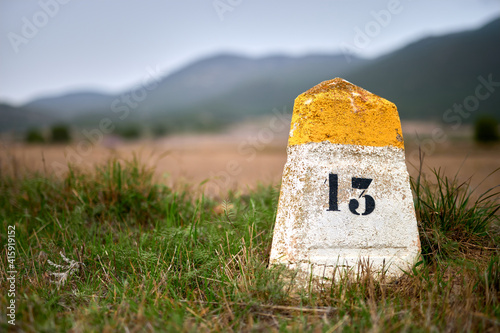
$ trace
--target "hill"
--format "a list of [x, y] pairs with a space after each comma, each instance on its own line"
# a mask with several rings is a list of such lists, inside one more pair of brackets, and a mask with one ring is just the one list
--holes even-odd
[[18, 131], [27, 129], [31, 127], [42, 127], [54, 122], [58, 119], [53, 117], [52, 116], [42, 112], [29, 110], [22, 107], [17, 107], [6, 104], [0, 103], [0, 132], [9, 131]]
[[[247, 58], [235, 56], [223, 55], [212, 58], [208, 61], [213, 66], [201, 66], [197, 72], [191, 72], [189, 84], [175, 82], [172, 78], [168, 78], [164, 84], [151, 94], [151, 98], [144, 102], [153, 118], [167, 120], [176, 119], [176, 123], [199, 123], [200, 126], [209, 127], [222, 123], [229, 123], [247, 118], [271, 113], [274, 108], [291, 107], [296, 96], [321, 81], [326, 80], [334, 76], [344, 75], [366, 62], [358, 58], [350, 64], [346, 63], [342, 55], [314, 55], [294, 58], [285, 56], [275, 56], [257, 59]], [[165, 96], [163, 88], [167, 86], [175, 86], [176, 94], [165, 100], [169, 101], [167, 105], [159, 103], [161, 99], [155, 96]], [[239, 66], [226, 65], [229, 58], [233, 64], [238, 62]], [[210, 90], [215, 93], [206, 93]], [[187, 73], [182, 73], [185, 78]]]
[[115, 96], [103, 94], [99, 92], [86, 91], [78, 92], [80, 91], [56, 96], [48, 96], [34, 100], [24, 105], [23, 108], [30, 110], [36, 110], [43, 112], [63, 121], [69, 121], [78, 116], [94, 112], [106, 112]]

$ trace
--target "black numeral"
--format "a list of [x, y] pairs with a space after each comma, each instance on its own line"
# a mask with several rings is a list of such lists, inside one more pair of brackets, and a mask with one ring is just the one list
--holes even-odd
[[338, 206], [338, 175], [336, 174], [329, 174], [329, 206], [328, 211], [339, 211]]
[[[362, 215], [367, 215], [373, 212], [375, 208], [375, 203], [374, 198], [368, 195], [364, 195], [366, 189], [368, 188], [372, 181], [372, 179], [360, 178], [352, 178], [352, 188], [364, 190], [358, 198], [364, 197], [366, 206], [365, 211]], [[356, 211], [359, 206], [359, 202], [355, 199], [351, 199], [349, 203], [349, 208], [352, 213], [356, 215], [361, 215]]]

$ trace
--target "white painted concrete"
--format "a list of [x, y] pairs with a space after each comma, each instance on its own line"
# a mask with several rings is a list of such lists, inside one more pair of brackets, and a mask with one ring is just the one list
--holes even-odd
[[[387, 270], [387, 277], [398, 278], [417, 261], [420, 251], [420, 245], [415, 214], [407, 169], [405, 163], [404, 150], [390, 146], [380, 147], [335, 144], [326, 141], [319, 143], [307, 143], [288, 147], [288, 156], [284, 171], [270, 260], [272, 264], [284, 264], [291, 268], [297, 268], [305, 272], [312, 272], [315, 276], [331, 278], [334, 270], [356, 269], [359, 260], [369, 260], [374, 271]], [[329, 174], [338, 175], [338, 211], [329, 211], [331, 200]], [[367, 215], [356, 215], [349, 208], [350, 199], [356, 199], [359, 203], [359, 207], [353, 211], [359, 214], [365, 213], [365, 195], [371, 196], [376, 204], [373, 211]], [[373, 179], [366, 190], [353, 189], [352, 178]]]

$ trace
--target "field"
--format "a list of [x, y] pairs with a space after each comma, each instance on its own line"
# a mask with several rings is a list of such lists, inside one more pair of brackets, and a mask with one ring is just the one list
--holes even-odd
[[[423, 258], [412, 271], [396, 282], [372, 279], [367, 265], [361, 265], [356, 272], [333, 283], [321, 284], [313, 280], [305, 287], [296, 285], [293, 273], [278, 267], [267, 267], [282, 169], [286, 158], [286, 131], [263, 131], [263, 123], [238, 127], [225, 134], [169, 137], [132, 143], [106, 139], [84, 154], [70, 156], [78, 147], [79, 140], [69, 146], [27, 146], [19, 144], [5, 145], [0, 153], [0, 215], [2, 223], [1, 243], [13, 245], [15, 254], [9, 258], [7, 246], [0, 260], [2, 285], [12, 276], [9, 271], [16, 270], [13, 298], [6, 287], [0, 297], [1, 327], [14, 331], [35, 332], [116, 332], [209, 332], [216, 331], [261, 332], [330, 332], [471, 331], [500, 332], [500, 259], [499, 189], [489, 190], [500, 183], [500, 146], [476, 146], [465, 135], [449, 135], [447, 140], [430, 140], [434, 126], [415, 124], [405, 129], [409, 170], [412, 175]], [[11, 318], [2, 314], [15, 298], [15, 326], [8, 323]], [[425, 154], [423, 176], [419, 178], [418, 139]], [[412, 129], [419, 132], [419, 138], [412, 135]], [[68, 161], [75, 164], [68, 169]]]

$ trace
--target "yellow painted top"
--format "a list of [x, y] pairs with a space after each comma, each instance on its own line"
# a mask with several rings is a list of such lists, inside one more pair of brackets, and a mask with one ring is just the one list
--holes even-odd
[[404, 145], [400, 120], [396, 106], [392, 103], [353, 84], [340, 78], [322, 82], [297, 97], [295, 101], [289, 140], [289, 146], [313, 142], [329, 141], [336, 144], [346, 144], [372, 146], [392, 146], [404, 149]]

